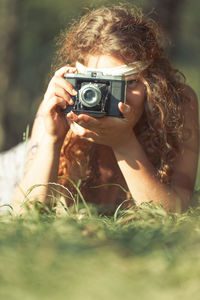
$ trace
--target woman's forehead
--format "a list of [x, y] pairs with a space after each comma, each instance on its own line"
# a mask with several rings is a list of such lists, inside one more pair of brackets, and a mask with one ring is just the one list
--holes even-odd
[[88, 65], [82, 65], [81, 63], [77, 62], [76, 63], [76, 67], [79, 73], [94, 72], [99, 71], [97, 72], [101, 72], [105, 75], [118, 76], [130, 76], [135, 75], [144, 70], [147, 66], [147, 65], [139, 61], [133, 62], [127, 65], [124, 64], [118, 60], [112, 59], [114, 58], [105, 57], [105, 61], [102, 56], [100, 57], [92, 57], [92, 59], [86, 64]]
[[120, 59], [115, 57], [116, 56], [108, 55], [98, 54], [96, 55], [88, 55], [87, 57], [87, 61], [85, 64], [86, 67], [91, 68], [97, 68], [95, 69], [102, 68], [115, 68], [126, 64]]

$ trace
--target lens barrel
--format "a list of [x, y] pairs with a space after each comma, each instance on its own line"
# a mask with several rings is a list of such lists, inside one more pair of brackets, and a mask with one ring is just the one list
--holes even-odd
[[90, 83], [85, 85], [79, 90], [79, 100], [82, 104], [83, 105], [87, 107], [93, 107], [99, 104], [100, 100], [101, 100], [102, 94], [100, 90], [96, 85]]

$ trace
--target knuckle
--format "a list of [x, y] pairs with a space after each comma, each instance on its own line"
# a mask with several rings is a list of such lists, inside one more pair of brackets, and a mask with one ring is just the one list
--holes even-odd
[[56, 70], [54, 74], [54, 77], [57, 77], [61, 75], [63, 68], [59, 68], [61, 69]]
[[62, 88], [62, 90], [61, 90], [64, 96], [66, 97], [70, 97], [69, 94], [69, 93], [66, 89]]
[[69, 65], [66, 67], [66, 73], [73, 73], [76, 69], [76, 68]]
[[70, 65], [66, 65], [60, 68], [61, 69], [56, 70], [54, 74], [56, 76], [60, 76], [58, 77], [63, 76], [64, 72], [65, 73], [75, 72], [74, 71], [75, 68]]
[[54, 75], [51, 79], [50, 83], [51, 83], [55, 82], [58, 76], [55, 74]]
[[55, 77], [53, 77], [50, 82], [48, 88], [48, 89], [52, 89], [51, 90], [56, 88], [56, 86]]
[[88, 134], [88, 130], [87, 130], [83, 128], [82, 129], [80, 132], [80, 136], [84, 138], [86, 138]]
[[65, 81], [65, 87], [66, 91], [71, 92], [72, 88], [73, 88], [71, 84], [66, 80]]
[[53, 79], [53, 85], [56, 86], [59, 84], [60, 77], [58, 76], [54, 76]]
[[86, 129], [85, 131], [84, 129], [80, 131], [79, 134], [81, 137], [86, 137]]
[[64, 99], [64, 100], [69, 101], [70, 97], [69, 93], [64, 89], [62, 87], [59, 92], [59, 96]]
[[59, 103], [59, 101], [58, 97], [54, 95], [51, 99], [52, 100], [50, 100], [52, 105], [54, 105], [58, 103]]

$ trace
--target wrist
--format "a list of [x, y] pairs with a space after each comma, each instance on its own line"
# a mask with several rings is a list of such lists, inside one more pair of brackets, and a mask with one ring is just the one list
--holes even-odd
[[115, 154], [122, 155], [126, 154], [129, 149], [132, 149], [132, 152], [135, 147], [134, 147], [137, 142], [137, 139], [133, 130], [132, 132], [131, 130], [130, 134], [126, 135], [127, 136], [123, 139], [120, 139], [120, 143], [119, 143], [113, 147], [113, 150]]
[[61, 149], [62, 146], [64, 141], [65, 137], [61, 138], [57, 138], [56, 136], [52, 136], [47, 134], [45, 134], [43, 140], [42, 139], [42, 144], [49, 148], [49, 149], [53, 149], [57, 150]]

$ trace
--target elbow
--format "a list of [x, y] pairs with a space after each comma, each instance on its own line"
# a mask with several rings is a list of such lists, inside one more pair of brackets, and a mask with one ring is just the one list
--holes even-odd
[[184, 195], [180, 195], [176, 194], [170, 198], [170, 199], [167, 204], [164, 208], [165, 208], [167, 212], [178, 213], [182, 213], [186, 212], [190, 205], [191, 205], [192, 201], [192, 193], [188, 191], [184, 193], [186, 194]]

